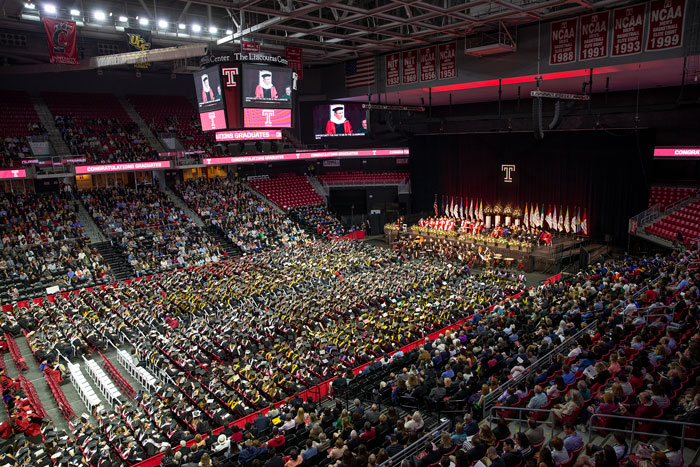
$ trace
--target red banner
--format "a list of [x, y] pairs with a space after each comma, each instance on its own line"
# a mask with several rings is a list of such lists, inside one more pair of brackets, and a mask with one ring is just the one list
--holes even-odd
[[579, 60], [582, 61], [607, 57], [609, 24], [610, 14], [608, 10], [603, 12], [581, 16], [580, 21], [581, 23]]
[[457, 41], [439, 45], [439, 79], [449, 79], [457, 77], [456, 54], [457, 46], [456, 48], [456, 42]]
[[646, 3], [620, 8], [613, 10], [612, 46], [611, 49], [611, 56], [621, 56], [641, 53], [644, 28], [644, 21], [646, 10]]
[[241, 41], [241, 51], [246, 53], [251, 52], [256, 53], [260, 52], [260, 44], [256, 42]]
[[289, 62], [289, 64], [296, 73], [297, 73], [298, 79], [303, 79], [303, 66], [302, 49], [297, 47], [293, 47], [285, 46], [285, 57]]
[[386, 86], [394, 86], [400, 84], [400, 53], [393, 53], [385, 56], [386, 72]]
[[402, 80], [403, 84], [417, 83], [418, 79], [418, 73], [417, 69], [418, 65], [418, 50], [411, 50], [402, 52]]
[[434, 46], [430, 46], [419, 49], [420, 61], [420, 66], [421, 82], [429, 81], [436, 79], [436, 49]]
[[650, 2], [650, 18], [647, 37], [646, 51], [653, 51], [669, 49], [682, 46], [683, 25], [685, 6], [685, 0], [654, 0]]
[[44, 17], [43, 20], [47, 37], [50, 59], [51, 64], [80, 65], [77, 46], [77, 30], [75, 22], [48, 18]]
[[550, 65], [556, 65], [576, 62], [576, 42], [578, 19], [573, 17], [572, 19], [557, 21], [551, 23], [550, 44]]

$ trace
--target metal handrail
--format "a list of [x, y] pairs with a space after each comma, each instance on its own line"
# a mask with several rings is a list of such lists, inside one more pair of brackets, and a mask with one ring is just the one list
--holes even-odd
[[489, 411], [488, 419], [492, 420], [494, 410], [502, 410], [507, 411], [512, 410], [518, 412], [518, 418], [500, 417], [507, 421], [518, 421], [518, 431], [522, 431], [522, 422], [527, 421], [528, 417], [522, 418], [522, 412], [533, 413], [548, 413], [547, 417], [543, 420], [538, 420], [537, 423], [542, 424], [551, 425], [553, 430], [556, 422], [549, 416], [554, 413], [552, 409], [533, 409], [526, 406], [520, 407], [492, 406]]
[[577, 343], [578, 339], [584, 334], [597, 327], [599, 321], [595, 320], [567, 339], [545, 355], [529, 366], [521, 373], [517, 376], [503, 383], [493, 391], [489, 392], [492, 396], [488, 402], [484, 404], [482, 416], [485, 416], [488, 410], [494, 406], [498, 399], [508, 388], [516, 385], [525, 380], [534, 373], [550, 363], [553, 356], [561, 353], [567, 350]]
[[382, 463], [379, 467], [399, 466], [403, 460], [411, 456], [416, 454], [422, 450], [426, 441], [438, 438], [443, 430], [446, 430], [449, 426], [449, 421], [445, 419], [441, 419], [439, 425], [427, 432], [419, 439]]
[[[588, 422], [588, 435], [590, 443], [593, 436], [592, 430], [611, 432], [619, 432], [628, 433], [634, 436], [637, 434], [647, 436], [659, 436], [660, 432], [648, 432], [635, 430], [636, 423], [658, 423], [670, 425], [681, 426], [681, 446], [680, 451], [682, 452], [684, 448], [686, 440], [691, 441], [700, 441], [700, 438], [685, 438], [686, 427], [694, 428], [700, 430], [700, 424], [670, 420], [659, 418], [644, 418], [606, 414], [599, 414], [593, 413]], [[599, 427], [593, 424], [593, 420], [597, 418], [606, 418], [623, 420], [628, 421], [632, 420], [632, 425], [631, 429], [627, 429], [612, 427]]]

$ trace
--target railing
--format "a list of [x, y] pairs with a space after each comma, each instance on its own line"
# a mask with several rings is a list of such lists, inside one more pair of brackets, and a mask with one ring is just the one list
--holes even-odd
[[630, 232], [634, 234], [641, 229], [647, 225], [650, 224], [660, 217], [660, 205], [655, 205], [634, 216], [629, 219], [629, 226], [636, 225], [636, 229], [635, 232]]
[[547, 414], [545, 418], [538, 418], [536, 423], [551, 426], [552, 433], [554, 432], [555, 424], [554, 417], [550, 417], [554, 412], [550, 409], [533, 409], [526, 407], [516, 407], [492, 406], [488, 415], [489, 420], [492, 420], [494, 410], [510, 411], [517, 411], [518, 418], [502, 417], [506, 421], [511, 422], [518, 421], [518, 431], [523, 431], [523, 421], [526, 425], [530, 414], [536, 413]]
[[423, 450], [425, 445], [425, 442], [429, 440], [431, 441], [440, 437], [441, 432], [448, 429], [450, 424], [448, 420], [442, 419], [437, 427], [427, 432], [420, 438], [381, 464], [380, 467], [384, 467], [397, 466], [401, 464], [401, 461], [417, 454]]
[[527, 380], [530, 376], [535, 374], [539, 370], [551, 364], [552, 357], [559, 354], [567, 351], [578, 343], [578, 339], [585, 333], [597, 328], [598, 320], [594, 321], [567, 339], [527, 368], [520, 374], [504, 383], [494, 390], [490, 392], [491, 397], [488, 402], [484, 404], [482, 416], [485, 417], [487, 413], [490, 415], [491, 411], [497, 402], [498, 398], [510, 387], [515, 386], [521, 382]]
[[[680, 436], [681, 446], [680, 451], [683, 452], [686, 441], [696, 442], [700, 441], [700, 424], [670, 420], [659, 418], [640, 418], [625, 416], [606, 414], [593, 414], [588, 422], [588, 435], [590, 443], [593, 436], [593, 431], [616, 432], [621, 432], [629, 434], [634, 437], [635, 435], [650, 436], [662, 436], [660, 430], [654, 430], [658, 424], [680, 427]], [[631, 428], [621, 428], [618, 426], [598, 426], [593, 423], [595, 419], [614, 420], [618, 420], [625, 423], [631, 421]], [[689, 429], [693, 430], [692, 437], [687, 437], [686, 434]]]

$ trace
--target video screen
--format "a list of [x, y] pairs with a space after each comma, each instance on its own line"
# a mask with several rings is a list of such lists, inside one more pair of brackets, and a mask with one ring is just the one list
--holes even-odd
[[292, 128], [292, 113], [291, 109], [272, 109], [244, 108], [244, 128]]
[[242, 107], [272, 108], [292, 108], [292, 68], [275, 67], [263, 65], [244, 64], [242, 68], [243, 82]]
[[223, 109], [224, 105], [222, 95], [221, 78], [218, 64], [217, 66], [210, 67], [197, 72], [193, 73], [199, 112], [204, 112]]
[[314, 131], [315, 139], [338, 137], [348, 137], [369, 136], [368, 112], [362, 108], [362, 104], [350, 103], [346, 104], [332, 103], [331, 104], [315, 105], [313, 109]]

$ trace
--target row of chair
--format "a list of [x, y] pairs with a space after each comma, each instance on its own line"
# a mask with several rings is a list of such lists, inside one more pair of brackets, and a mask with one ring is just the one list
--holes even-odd
[[129, 374], [145, 388], [152, 392], [155, 391], [158, 380], [144, 368], [134, 365], [132, 358], [127, 352], [121, 349], [117, 349], [117, 361]]
[[83, 356], [83, 359], [86, 364], [88, 373], [103, 395], [109, 404], [113, 407], [121, 402], [121, 394], [112, 381], [107, 376], [94, 360], [89, 360]]
[[73, 364], [68, 361], [67, 363], [70, 374], [71, 381], [79, 396], [84, 405], [92, 412], [96, 407], [101, 405], [101, 402], [82, 372], [79, 364]]
[[76, 415], [72, 408], [59, 384], [48, 374], [48, 372], [44, 371], [43, 374], [49, 388], [60, 410], [66, 421], [70, 421], [74, 419]]
[[25, 360], [21, 355], [21, 353], [12, 335], [8, 333], [5, 333], [5, 340], [8, 346], [8, 349], [10, 353], [19, 373], [28, 370]]

